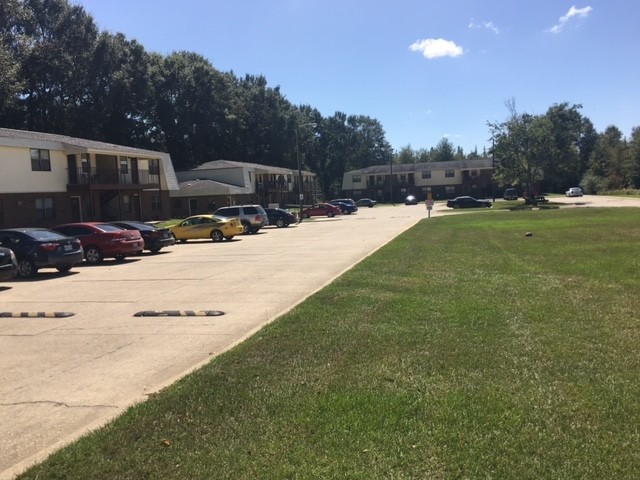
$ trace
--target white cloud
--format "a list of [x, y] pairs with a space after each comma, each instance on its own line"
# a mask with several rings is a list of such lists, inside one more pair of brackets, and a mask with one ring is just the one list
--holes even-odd
[[571, 7], [567, 13], [559, 18], [559, 23], [550, 28], [548, 32], [555, 33], [559, 33], [563, 28], [571, 19], [576, 18], [582, 18], [587, 17], [592, 10], [593, 10], [591, 6], [589, 6], [582, 8], [576, 8], [575, 6], [571, 6]]
[[479, 29], [483, 28], [491, 30], [491, 31], [497, 35], [500, 34], [500, 30], [490, 21], [486, 21], [479, 23], [474, 22], [473, 20], [469, 23], [468, 28], [475, 29]]
[[420, 52], [428, 59], [433, 59], [441, 57], [457, 57], [463, 55], [463, 48], [457, 45], [452, 41], [441, 39], [426, 39], [422, 40], [418, 40], [410, 46], [410, 50]]

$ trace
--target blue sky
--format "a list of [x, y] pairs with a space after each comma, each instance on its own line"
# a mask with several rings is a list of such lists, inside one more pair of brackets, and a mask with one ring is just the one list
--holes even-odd
[[543, 114], [554, 103], [583, 104], [582, 114], [592, 120], [598, 132], [614, 124], [628, 137], [632, 128], [640, 125], [640, 2], [633, 0], [399, 0], [153, 0], [71, 0], [88, 10], [101, 30], [124, 33], [129, 39], [136, 39], [148, 50], [164, 54], [184, 50], [202, 54], [220, 71], [232, 71], [238, 76], [261, 74], [293, 104], [310, 104], [328, 118], [337, 111], [370, 116], [380, 121], [393, 148], [431, 148], [444, 137], [467, 152], [489, 146], [488, 121], [502, 121], [509, 115], [504, 103], [513, 98], [519, 113]]

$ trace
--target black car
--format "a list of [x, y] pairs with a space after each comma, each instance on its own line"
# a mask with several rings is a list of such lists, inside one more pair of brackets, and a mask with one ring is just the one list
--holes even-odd
[[0, 244], [4, 247], [11, 249], [17, 258], [18, 268], [18, 276], [23, 277], [29, 277], [35, 275], [40, 268], [55, 268], [61, 272], [67, 272], [75, 265], [83, 261], [84, 253], [81, 243], [77, 238], [66, 236], [54, 231], [42, 228], [17, 228], [0, 230]]
[[111, 224], [127, 230], [138, 230], [144, 241], [144, 249], [156, 254], [162, 248], [169, 246], [174, 245], [175, 239], [168, 228], [158, 228], [151, 225], [136, 221], [131, 221], [122, 220], [110, 222]]
[[467, 196], [461, 196], [447, 201], [447, 207], [452, 208], [488, 208], [492, 206], [492, 202], [489, 200], [483, 200], [477, 199], [473, 197]]
[[356, 205], [358, 206], [362, 206], [371, 208], [375, 206], [377, 202], [374, 200], [367, 198], [362, 198], [358, 200], [357, 199]]
[[294, 223], [298, 220], [293, 214], [286, 210], [279, 208], [265, 208], [268, 217], [269, 225], [274, 225], [279, 228], [286, 227], [293, 223]]
[[14, 278], [17, 274], [18, 267], [17, 262], [15, 255], [11, 249], [3, 247], [0, 247], [0, 280], [8, 280]]
[[418, 201], [416, 197], [414, 195], [410, 195], [406, 197], [404, 202], [406, 206], [407, 205], [417, 205]]

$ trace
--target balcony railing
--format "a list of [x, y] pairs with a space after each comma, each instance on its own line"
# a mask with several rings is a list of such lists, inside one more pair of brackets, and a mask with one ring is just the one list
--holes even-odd
[[130, 171], [125, 173], [116, 171], [112, 169], [92, 169], [88, 171], [83, 169], [69, 170], [69, 184], [74, 185], [110, 185], [114, 184], [129, 185], [158, 185], [160, 182], [160, 177], [158, 173], [151, 173], [147, 170], [139, 170], [135, 172]]

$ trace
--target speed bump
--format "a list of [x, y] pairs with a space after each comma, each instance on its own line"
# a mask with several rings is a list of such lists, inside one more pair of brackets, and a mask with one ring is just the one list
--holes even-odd
[[197, 316], [219, 316], [224, 315], [224, 312], [215, 310], [204, 310], [200, 311], [182, 310], [173, 310], [155, 311], [151, 310], [149, 311], [143, 311], [135, 313], [134, 316], [139, 317], [149, 317], [153, 316], [172, 317], [179, 317], [186, 316], [190, 317]]
[[75, 313], [69, 312], [0, 312], [0, 318], [62, 318], [69, 317], [75, 315]]

